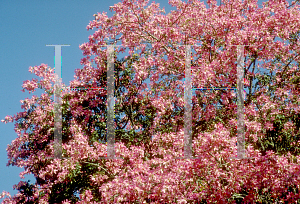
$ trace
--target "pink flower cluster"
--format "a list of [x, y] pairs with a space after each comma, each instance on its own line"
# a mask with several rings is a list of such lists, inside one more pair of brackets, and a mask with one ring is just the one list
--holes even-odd
[[[180, 0], [169, 0], [169, 4], [177, 9], [166, 15], [154, 2], [148, 6], [147, 0], [124, 0], [110, 8], [117, 13], [110, 18], [104, 13], [98, 13], [87, 29], [99, 29], [80, 48], [85, 56], [81, 61], [84, 66], [83, 70], [76, 70], [76, 77], [70, 86], [78, 86], [92, 82], [96, 83], [100, 74], [106, 71], [105, 60], [108, 54], [99, 47], [105, 46], [107, 38], [115, 40], [115, 36], [121, 35], [120, 39], [124, 47], [130, 47], [130, 55], [133, 56], [134, 48], [141, 48], [137, 55], [139, 59], [132, 66], [135, 76], [127, 86], [129, 92], [118, 98], [120, 108], [141, 102], [140, 113], [144, 114], [146, 110], [155, 107], [154, 125], [147, 130], [154, 138], [151, 142], [128, 147], [119, 141], [115, 143], [116, 156], [124, 159], [106, 160], [99, 158], [106, 156], [106, 145], [96, 142], [91, 145], [89, 140], [95, 129], [95, 124], [88, 126], [89, 118], [94, 114], [91, 110], [83, 108], [80, 104], [93, 98], [94, 91], [80, 92], [62, 92], [62, 97], [69, 98], [69, 108], [66, 112], [72, 116], [64, 133], [69, 139], [62, 144], [63, 155], [69, 159], [49, 159], [54, 153], [51, 129], [54, 125], [53, 103], [50, 98], [53, 91], [51, 82], [55, 82], [53, 70], [44, 64], [28, 69], [43, 79], [23, 82], [23, 91], [33, 92], [37, 88], [43, 89], [47, 92], [40, 97], [34, 96], [21, 102], [25, 111], [13, 116], [6, 116], [2, 122], [12, 122], [26, 117], [26, 120], [15, 125], [18, 136], [7, 149], [9, 159], [8, 164], [26, 168], [19, 176], [31, 173], [41, 182], [32, 185], [33, 195], [28, 197], [22, 192], [12, 197], [5, 190], [0, 197], [8, 196], [2, 203], [17, 203], [21, 200], [32, 201], [36, 200], [40, 203], [47, 203], [51, 195], [63, 193], [52, 189], [54, 185], [76, 183], [75, 175], [86, 175], [85, 165], [91, 165], [97, 169], [87, 177], [92, 186], [80, 188], [79, 203], [109, 203], [134, 202], [145, 203], [150, 200], [155, 203], [199, 203], [203, 201], [210, 203], [234, 203], [234, 196], [247, 192], [243, 197], [245, 203], [262, 202], [262, 195], [268, 195], [274, 203], [279, 201], [293, 203], [300, 199], [300, 155], [294, 155], [289, 152], [282, 156], [271, 150], [261, 153], [254, 145], [266, 136], [266, 131], [274, 129], [273, 123], [278, 115], [288, 118], [293, 114], [299, 114], [300, 91], [290, 81], [285, 79], [286, 74], [299, 76], [299, 68], [288, 68], [288, 59], [295, 57], [300, 51], [300, 45], [274, 42], [275, 36], [288, 41], [289, 34], [298, 32], [300, 25], [300, 6], [296, 3], [293, 7], [287, 8], [288, 2], [275, 0], [259, 9], [255, 0], [239, 1], [224, 1], [220, 7], [215, 0], [208, 1], [209, 9], [199, 0], [184, 2]], [[282, 58], [276, 65], [266, 62], [258, 66], [277, 71], [274, 80], [262, 85], [254, 94], [251, 100], [246, 102], [244, 113], [245, 117], [246, 156], [252, 159], [231, 159], [236, 156], [236, 138], [234, 134], [236, 126], [236, 106], [233, 101], [236, 95], [228, 93], [221, 96], [227, 108], [221, 112], [214, 105], [217, 101], [217, 91], [203, 97], [203, 101], [207, 104], [206, 111], [198, 104], [196, 95], [192, 100], [194, 105], [192, 114], [194, 119], [201, 117], [208, 126], [204, 131], [198, 130], [194, 136], [192, 146], [196, 159], [177, 159], [184, 156], [184, 131], [179, 116], [172, 118], [171, 123], [175, 128], [169, 134], [156, 131], [171, 121], [163, 117], [171, 114], [175, 101], [180, 108], [184, 109], [183, 88], [179, 80], [185, 77], [185, 52], [178, 44], [199, 44], [203, 45], [195, 48], [196, 56], [202, 56], [193, 67], [193, 84], [212, 87], [235, 86], [237, 73], [235, 62], [237, 57], [236, 47], [231, 45], [245, 44], [245, 55], [255, 57], [259, 60]], [[249, 72], [249, 67], [253, 62], [248, 59], [245, 63], [245, 87], [253, 89], [254, 78], [262, 75]], [[161, 75], [171, 75], [177, 75], [174, 80], [157, 82]], [[151, 78], [151, 91], [145, 91], [147, 87], [144, 83], [145, 78]], [[126, 129], [140, 128], [141, 124], [128, 123]], [[275, 88], [276, 98], [272, 97], [268, 92], [268, 86]], [[150, 42], [153, 46], [148, 51], [140, 42]], [[92, 67], [91, 55], [95, 55], [97, 67]], [[286, 130], [296, 125], [287, 121], [284, 125]], [[98, 99], [90, 103], [96, 105], [105, 102]], [[299, 127], [290, 132], [293, 136], [299, 133]], [[71, 198], [67, 198], [61, 203], [72, 203]], [[37, 107], [31, 112], [26, 111], [33, 105]], [[28, 184], [20, 182], [16, 189]], [[124, 49], [119, 47], [114, 50], [119, 53]], [[216, 118], [225, 120], [218, 123]], [[299, 140], [292, 145], [300, 145]], [[219, 47], [227, 48], [220, 52]], [[147, 51], [150, 58], [144, 57]], [[290, 191], [291, 187], [299, 191]], [[77, 118], [84, 118], [80, 123]], [[251, 98], [246, 94], [246, 100]], [[270, 16], [271, 11], [276, 14]], [[290, 99], [287, 103], [284, 99]]]

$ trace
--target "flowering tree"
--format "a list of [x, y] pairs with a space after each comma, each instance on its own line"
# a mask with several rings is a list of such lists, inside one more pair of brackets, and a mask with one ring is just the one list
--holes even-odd
[[[129, 47], [129, 56], [115, 63], [116, 77], [116, 117], [116, 156], [124, 158], [116, 160], [101, 159], [106, 153], [106, 145], [98, 141], [105, 140], [105, 114], [106, 92], [89, 89], [82, 91], [62, 91], [63, 135], [63, 155], [66, 159], [49, 159], [53, 154], [54, 106], [50, 96], [53, 95], [54, 71], [46, 65], [30, 67], [30, 71], [42, 78], [24, 82], [23, 87], [31, 93], [37, 88], [43, 88], [47, 93], [22, 101], [25, 111], [13, 116], [7, 116], [4, 122], [16, 122], [15, 130], [19, 137], [8, 146], [9, 165], [15, 165], [26, 168], [19, 177], [32, 173], [37, 181], [34, 185], [23, 181], [14, 187], [21, 192], [13, 197], [6, 198], [3, 203], [106, 203], [127, 202], [186, 203], [271, 202], [280, 201], [293, 202], [300, 199], [299, 157], [299, 50], [299, 36], [300, 18], [299, 5], [295, 2], [290, 5], [285, 1], [269, 1], [259, 9], [255, 1], [225, 1], [218, 7], [215, 1], [208, 1], [209, 8], [197, 0], [185, 2], [178, 0], [168, 2], [177, 9], [166, 15], [155, 2], [147, 6], [148, 1], [143, 0], [137, 1], [124, 0], [110, 8], [116, 13], [109, 19], [105, 13], [98, 13], [86, 29], [98, 29], [81, 48], [85, 56], [81, 61], [85, 68], [76, 71], [77, 79], [71, 82], [70, 87], [105, 87], [107, 63], [106, 50], [100, 47], [108, 45], [107, 38], [111, 39], [114, 43], [121, 42], [122, 46], [115, 48], [115, 55]], [[178, 45], [202, 45], [194, 47], [192, 66], [192, 87], [236, 87], [236, 70], [237, 49], [234, 45], [245, 45], [245, 86], [249, 88], [245, 103], [246, 147], [247, 156], [253, 159], [231, 160], [235, 155], [236, 137], [236, 115], [235, 94], [222, 90], [206, 94], [198, 90], [192, 98], [193, 108], [193, 155], [199, 159], [177, 159], [183, 156], [184, 120], [183, 82], [179, 81], [185, 77], [185, 55], [183, 47]], [[148, 77], [151, 82], [149, 86], [144, 82]], [[75, 196], [76, 192], [80, 192], [80, 199]], [[217, 103], [223, 104], [222, 108], [216, 107]], [[262, 67], [270, 72], [262, 73]], [[275, 42], [276, 37], [282, 40]]]

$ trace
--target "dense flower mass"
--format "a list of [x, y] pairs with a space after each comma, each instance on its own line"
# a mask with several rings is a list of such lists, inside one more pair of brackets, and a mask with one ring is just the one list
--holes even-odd
[[[42, 78], [23, 81], [23, 91], [34, 92], [37, 87], [46, 91], [40, 97], [34, 96], [21, 101], [23, 111], [14, 116], [6, 116], [2, 122], [15, 122], [15, 130], [18, 136], [7, 148], [9, 160], [8, 164], [26, 168], [20, 175], [33, 174], [37, 181], [32, 184], [22, 181], [13, 187], [20, 192], [13, 197], [3, 190], [0, 198], [6, 197], [2, 203], [202, 203], [273, 203], [280, 202], [293, 203], [300, 202], [300, 97], [300, 56], [300, 5], [296, 0], [290, 4], [286, 1], [274, 0], [263, 3], [262, 9], [254, 0], [237, 1], [222, 1], [221, 6], [212, 0], [208, 0], [209, 9], [200, 0], [169, 0], [169, 4], [176, 8], [168, 14], [154, 2], [150, 4], [147, 0], [123, 0], [109, 9], [116, 13], [110, 18], [104, 13], [97, 13], [86, 29], [96, 29], [95, 33], [89, 37], [89, 41], [80, 46], [84, 56], [80, 61], [84, 68], [76, 70], [76, 78], [70, 83], [70, 87], [85, 87], [85, 90], [65, 90], [61, 93], [62, 101], [62, 149], [63, 159], [53, 159], [54, 149], [54, 102], [51, 97], [54, 93], [53, 84], [56, 80], [53, 69], [44, 64], [29, 68], [29, 71]], [[184, 155], [185, 102], [184, 97], [184, 85], [186, 56], [184, 45], [192, 45], [191, 71], [192, 69], [192, 87], [237, 87], [237, 45], [244, 45], [244, 85], [249, 91], [245, 95], [244, 111], [245, 123], [246, 159], [236, 159], [236, 135], [237, 117], [236, 92], [228, 90], [194, 90], [192, 98], [192, 146], [194, 159], [181, 159]], [[105, 89], [94, 90], [90, 87], [106, 87], [108, 58], [106, 46], [116, 43], [123, 45], [115, 47], [115, 156], [122, 159], [101, 159], [107, 156], [106, 131], [106, 119], [107, 93]], [[130, 53], [122, 60], [117, 59], [117, 53], [125, 52], [127, 47]], [[150, 79], [150, 84], [145, 83], [145, 79]]]

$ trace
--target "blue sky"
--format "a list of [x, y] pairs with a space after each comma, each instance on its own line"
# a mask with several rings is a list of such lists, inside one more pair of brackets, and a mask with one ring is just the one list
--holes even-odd
[[[91, 0], [87, 1], [71, 0], [60, 1], [56, 0], [46, 0], [40, 1], [36, 0], [26, 1], [16, 0], [14, 1], [0, 1], [0, 43], [1, 47], [0, 52], [0, 70], [1, 82], [0, 119], [4, 119], [6, 115], [12, 115], [22, 111], [20, 101], [26, 98], [30, 98], [34, 95], [40, 95], [44, 91], [38, 90], [32, 94], [25, 93], [21, 92], [23, 81], [30, 80], [37, 77], [28, 71], [29, 66], [37, 66], [44, 63], [53, 68], [54, 66], [54, 48], [45, 46], [47, 44], [68, 44], [72, 46], [62, 48], [62, 80], [67, 86], [74, 77], [74, 70], [83, 67], [80, 63], [80, 59], [83, 57], [82, 52], [79, 48], [81, 44], [88, 41], [88, 36], [94, 33], [96, 30], [87, 31], [86, 26], [94, 19], [93, 14], [105, 11], [110, 18], [114, 14], [109, 11], [109, 7], [121, 0]], [[16, 167], [6, 167], [7, 159], [6, 147], [18, 136], [14, 131], [14, 123], [0, 123], [1, 134], [0, 139], [0, 193], [4, 190], [9, 192], [13, 195], [18, 192], [11, 187], [21, 181], [19, 174], [23, 169]], [[155, 1], [160, 4], [161, 8], [164, 7], [167, 14], [173, 9], [166, 0]], [[29, 175], [23, 180], [28, 180], [35, 181], [34, 177]]]

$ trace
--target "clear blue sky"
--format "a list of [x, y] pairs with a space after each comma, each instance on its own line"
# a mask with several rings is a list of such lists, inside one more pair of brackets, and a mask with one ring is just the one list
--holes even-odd
[[[93, 14], [105, 11], [110, 18], [114, 14], [109, 11], [109, 7], [121, 0], [91, 0], [87, 1], [71, 0], [60, 1], [56, 0], [45, 0], [41, 1], [35, 0], [27, 1], [15, 0], [13, 1], [0, 1], [0, 60], [1, 91], [0, 110], [0, 119], [4, 119], [6, 115], [12, 115], [22, 111], [20, 101], [26, 98], [30, 98], [34, 95], [39, 95], [44, 91], [38, 90], [32, 94], [25, 93], [21, 92], [23, 81], [38, 77], [28, 71], [29, 66], [37, 66], [44, 63], [53, 68], [54, 66], [54, 48], [44, 46], [47, 44], [68, 44], [72, 46], [62, 48], [62, 80], [68, 86], [70, 81], [74, 79], [74, 70], [78, 68], [84, 68], [80, 64], [80, 60], [83, 56], [79, 46], [83, 43], [88, 41], [88, 36], [94, 33], [95, 30], [87, 31], [86, 26], [94, 19]], [[19, 174], [23, 169], [16, 167], [6, 167], [7, 159], [6, 147], [18, 136], [14, 131], [14, 123], [0, 123], [1, 134], [0, 139], [0, 193], [4, 190], [9, 192], [13, 195], [18, 192], [11, 187], [21, 181]], [[169, 5], [167, 0], [159, 0], [160, 6], [165, 8], [166, 14], [174, 9]], [[35, 182], [34, 176], [28, 175], [24, 180], [30, 179], [32, 183]]]

